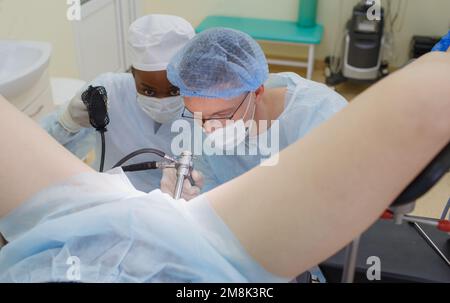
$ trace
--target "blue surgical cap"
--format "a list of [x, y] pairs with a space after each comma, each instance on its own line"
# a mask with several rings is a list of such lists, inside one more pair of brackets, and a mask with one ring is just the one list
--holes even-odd
[[172, 59], [167, 69], [168, 78], [171, 83], [179, 88], [182, 96], [224, 99], [230, 99], [258, 89], [268, 79], [268, 65], [264, 54], [257, 42], [248, 35], [239, 31], [223, 28], [212, 28], [197, 35], [182, 49]]

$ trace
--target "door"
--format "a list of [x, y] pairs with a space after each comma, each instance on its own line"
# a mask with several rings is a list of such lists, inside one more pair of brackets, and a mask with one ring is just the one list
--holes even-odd
[[139, 16], [139, 1], [135, 0], [83, 0], [81, 8], [81, 20], [73, 23], [78, 67], [81, 79], [88, 81], [105, 72], [124, 72], [129, 68], [130, 64], [127, 53], [126, 42], [127, 32], [129, 25]]

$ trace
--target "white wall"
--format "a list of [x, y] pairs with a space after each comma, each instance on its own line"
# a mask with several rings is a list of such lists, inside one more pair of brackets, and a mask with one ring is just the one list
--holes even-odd
[[[0, 0], [0, 39], [26, 39], [51, 42], [54, 49], [50, 70], [52, 76], [79, 77], [77, 66], [72, 25], [66, 18], [67, 5], [65, 0]], [[278, 0], [274, 1], [250, 0], [142, 0], [145, 13], [163, 13], [179, 15], [185, 18], [196, 27], [206, 15], [217, 14], [291, 20], [297, 20], [298, 0]], [[410, 40], [413, 34], [434, 35], [443, 35], [448, 30], [450, 22], [450, 0], [405, 0], [409, 2], [405, 17], [405, 24], [401, 32], [397, 35], [395, 53], [397, 59], [395, 63], [399, 65], [406, 61], [409, 47]], [[342, 26], [349, 17], [353, 6], [358, 0], [319, 0], [318, 21], [326, 26], [324, 39], [317, 52], [320, 59], [330, 54], [337, 38], [343, 29], [337, 27], [340, 22]], [[267, 44], [262, 46], [269, 55], [286, 55], [290, 57], [304, 57], [306, 53], [302, 48]]]
[[72, 30], [72, 26], [66, 17], [67, 7], [66, 0], [0, 0], [0, 39], [13, 39], [32, 40], [50, 42], [53, 47], [53, 53], [50, 68], [50, 72], [52, 76], [79, 77], [78, 73], [75, 53], [74, 38]]
[[[208, 15], [219, 14], [248, 17], [275, 19], [297, 20], [298, 0], [279, 0], [273, 1], [247, 0], [143, 0], [146, 13], [164, 13], [182, 16], [196, 26]], [[444, 35], [450, 27], [450, 0], [406, 0], [408, 4], [405, 14], [405, 23], [403, 29], [396, 36], [396, 42], [394, 51], [395, 59], [394, 65], [400, 65], [407, 61], [410, 41], [414, 34], [427, 35]], [[318, 22], [324, 25], [325, 29], [324, 39], [317, 52], [319, 58], [323, 58], [331, 53], [338, 37], [341, 36], [345, 23], [350, 17], [352, 8], [359, 0], [319, 0], [318, 13]], [[303, 57], [307, 54], [302, 48], [271, 45], [264, 44], [263, 47], [268, 55], [286, 55], [290, 57]], [[395, 3], [400, 0], [391, 0]], [[380, 0], [385, 4], [386, 0]]]

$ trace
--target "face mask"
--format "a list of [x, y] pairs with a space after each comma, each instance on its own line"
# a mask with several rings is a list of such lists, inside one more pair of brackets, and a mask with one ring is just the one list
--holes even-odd
[[179, 118], [184, 107], [183, 99], [179, 96], [164, 98], [159, 99], [159, 98], [150, 97], [138, 94], [137, 99], [138, 103], [146, 114], [155, 121], [162, 124]]
[[[206, 141], [210, 146], [214, 146], [214, 148], [218, 150], [225, 151], [233, 150], [243, 142], [244, 142], [249, 133], [250, 133], [254, 123], [252, 122], [254, 118], [256, 110], [256, 104], [253, 111], [252, 118], [248, 121], [251, 121], [250, 126], [246, 127], [243, 119], [235, 121], [227, 121], [226, 126], [218, 129], [213, 132], [207, 136]], [[247, 115], [251, 102], [250, 102], [243, 117]]]

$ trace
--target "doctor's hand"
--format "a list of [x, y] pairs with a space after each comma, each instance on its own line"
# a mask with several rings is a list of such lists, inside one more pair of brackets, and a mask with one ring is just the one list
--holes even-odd
[[[192, 177], [196, 184], [193, 187], [187, 178], [184, 182], [181, 198], [188, 201], [198, 196], [200, 193], [204, 183], [203, 176], [200, 172], [194, 170], [192, 173]], [[161, 181], [161, 191], [168, 194], [173, 198], [176, 185], [177, 178], [176, 173], [176, 169], [172, 168], [168, 168], [163, 170], [163, 175]]]
[[86, 107], [81, 98], [81, 93], [78, 93], [69, 103], [68, 105], [62, 113], [59, 118], [59, 123], [68, 131], [72, 133], [77, 133], [83, 128], [87, 128], [91, 127], [90, 121], [89, 114]]

